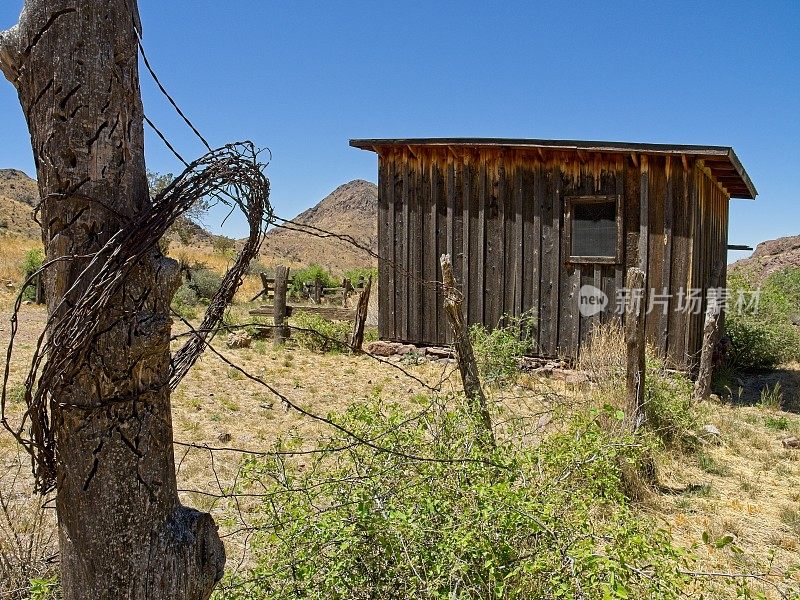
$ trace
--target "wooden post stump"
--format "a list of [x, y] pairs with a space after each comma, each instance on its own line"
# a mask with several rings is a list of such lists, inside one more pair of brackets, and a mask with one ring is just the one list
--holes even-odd
[[628, 268], [626, 279], [627, 296], [625, 306], [625, 335], [627, 354], [626, 383], [626, 419], [631, 430], [635, 430], [644, 423], [645, 359], [645, 272], [638, 268]]
[[313, 292], [313, 302], [320, 305], [323, 293], [323, 285], [321, 280], [318, 276], [314, 281]]
[[368, 313], [368, 308], [372, 282], [372, 277], [370, 276], [368, 282], [359, 296], [354, 324], [354, 329], [351, 340], [351, 347], [354, 352], [360, 352], [363, 344], [365, 323]]
[[716, 300], [709, 298], [705, 317], [701, 355], [698, 376], [694, 388], [694, 400], [698, 401], [709, 400], [711, 392], [711, 383], [713, 368], [713, 357], [714, 349], [721, 312], [721, 308]]
[[440, 260], [443, 278], [444, 302], [444, 307], [453, 335], [453, 341], [464, 391], [470, 403], [472, 411], [487, 433], [490, 444], [494, 446], [494, 438], [487, 400], [481, 386], [478, 370], [468, 328], [464, 320], [461, 302], [462, 298], [460, 292], [456, 287], [450, 255], [444, 253]]
[[274, 314], [273, 318], [274, 330], [274, 342], [276, 346], [282, 346], [285, 342], [288, 336], [288, 330], [285, 324], [287, 313], [287, 304], [286, 306], [288, 284], [289, 268], [285, 266], [277, 266], [275, 272]]

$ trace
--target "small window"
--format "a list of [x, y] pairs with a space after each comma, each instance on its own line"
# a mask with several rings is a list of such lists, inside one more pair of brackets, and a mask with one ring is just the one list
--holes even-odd
[[622, 235], [621, 202], [618, 196], [584, 196], [584, 197], [567, 197], [566, 230], [566, 238], [570, 262], [595, 263], [621, 263]]

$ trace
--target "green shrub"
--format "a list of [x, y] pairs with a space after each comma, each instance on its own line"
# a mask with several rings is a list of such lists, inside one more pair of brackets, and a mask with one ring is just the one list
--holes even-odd
[[312, 264], [306, 268], [296, 271], [293, 276], [292, 290], [296, 295], [302, 291], [304, 283], [312, 283], [318, 278], [321, 280], [323, 287], [337, 287], [341, 282], [335, 280], [331, 274], [321, 266], [316, 264]]
[[694, 432], [698, 425], [696, 414], [692, 404], [693, 385], [691, 381], [682, 374], [666, 372], [662, 361], [648, 354], [645, 381], [645, 421], [647, 428], [655, 434], [665, 446], [683, 449], [691, 447], [695, 438]]
[[738, 311], [735, 304], [740, 293], [751, 294], [757, 289], [755, 282], [746, 273], [732, 273], [728, 280], [733, 306], [726, 315], [725, 330], [731, 341], [731, 360], [736, 367], [742, 369], [770, 369], [782, 363], [800, 359], [800, 330], [795, 323], [800, 305], [800, 268], [788, 268], [771, 274], [761, 283], [757, 311]]
[[[678, 598], [683, 584], [681, 553], [671, 545], [668, 534], [647, 518], [633, 513], [622, 492], [621, 463], [637, 460], [637, 445], [629, 438], [611, 437], [599, 424], [598, 415], [578, 418], [537, 447], [502, 440], [486, 462], [485, 450], [475, 443], [475, 422], [465, 410], [440, 408], [425, 419], [413, 420], [393, 407], [358, 404], [333, 420], [364, 439], [376, 440], [387, 452], [376, 452], [362, 445], [341, 453], [324, 449], [350, 445], [353, 439], [343, 434], [322, 441], [310, 464], [299, 467], [291, 460], [248, 458], [237, 491], [258, 490], [265, 498], [255, 509], [250, 522], [258, 524], [250, 540], [251, 570], [228, 574], [212, 597], [216, 600], [307, 598], [437, 599], [622, 598]], [[403, 457], [411, 454], [437, 458], [433, 461], [417, 461]]]
[[235, 247], [235, 240], [222, 235], [215, 235], [212, 240], [212, 245], [214, 252], [222, 255], [229, 256], [233, 254]]
[[486, 383], [499, 385], [512, 382], [516, 379], [518, 372], [518, 360], [530, 350], [530, 341], [520, 339], [521, 330], [517, 320], [506, 326], [490, 330], [480, 324], [473, 325], [470, 329], [470, 333], [479, 370], [481, 376]]
[[355, 268], [345, 271], [344, 276], [346, 278], [354, 285], [356, 285], [362, 276], [365, 281], [372, 276], [374, 283], [377, 279], [378, 275], [378, 269], [375, 267], [358, 267], [360, 268]]
[[203, 300], [210, 300], [219, 288], [222, 282], [222, 277], [214, 271], [206, 268], [195, 269], [190, 271], [190, 277], [185, 284], [187, 287], [194, 291], [198, 299]]
[[[25, 281], [42, 267], [45, 258], [43, 249], [39, 248], [35, 248], [28, 251], [25, 255], [22, 262], [19, 267], [22, 274], [22, 280]], [[35, 282], [25, 288], [22, 292], [23, 299], [33, 301], [36, 296], [36, 289]]]
[[178, 289], [173, 297], [172, 304], [172, 309], [185, 319], [190, 320], [197, 317], [197, 312], [196, 307], [199, 301], [197, 293], [187, 283], [183, 283]]
[[339, 352], [348, 350], [348, 339], [351, 332], [351, 325], [346, 322], [339, 322], [331, 321], [316, 314], [299, 311], [293, 319], [293, 325], [299, 329], [294, 331], [292, 335], [299, 346], [315, 352]]
[[742, 369], [770, 369], [782, 363], [797, 360], [800, 346], [800, 335], [795, 327], [790, 322], [772, 321], [757, 316], [732, 314], [726, 318], [725, 327], [726, 332], [731, 342], [730, 354], [733, 364]]

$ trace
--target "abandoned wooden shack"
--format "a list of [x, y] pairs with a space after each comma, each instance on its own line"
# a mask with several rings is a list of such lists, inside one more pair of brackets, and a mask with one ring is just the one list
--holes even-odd
[[[699, 355], [704, 305], [709, 288], [725, 286], [729, 198], [755, 199], [756, 190], [731, 147], [518, 139], [357, 139], [350, 146], [376, 152], [379, 158], [379, 333], [382, 338], [425, 345], [446, 345], [451, 337], [442, 307], [439, 256], [450, 253], [457, 281], [461, 282], [467, 321], [494, 327], [509, 316], [523, 318], [523, 335], [530, 335], [535, 355], [574, 359], [593, 325], [615, 318], [615, 304], [624, 288], [626, 267], [637, 266], [646, 271], [647, 337], [674, 368], [690, 369]], [[598, 289], [606, 296], [604, 311], [578, 310], [582, 291]]]

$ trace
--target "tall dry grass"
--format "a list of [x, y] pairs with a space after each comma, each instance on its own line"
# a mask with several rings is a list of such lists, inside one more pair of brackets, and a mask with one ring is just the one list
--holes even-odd
[[57, 572], [57, 541], [54, 508], [46, 508], [47, 499], [30, 494], [30, 482], [27, 476], [27, 461], [19, 454], [7, 459], [0, 474], [0, 597], [4, 600], [20, 600], [28, 598], [32, 580], [43, 580], [53, 578]]

